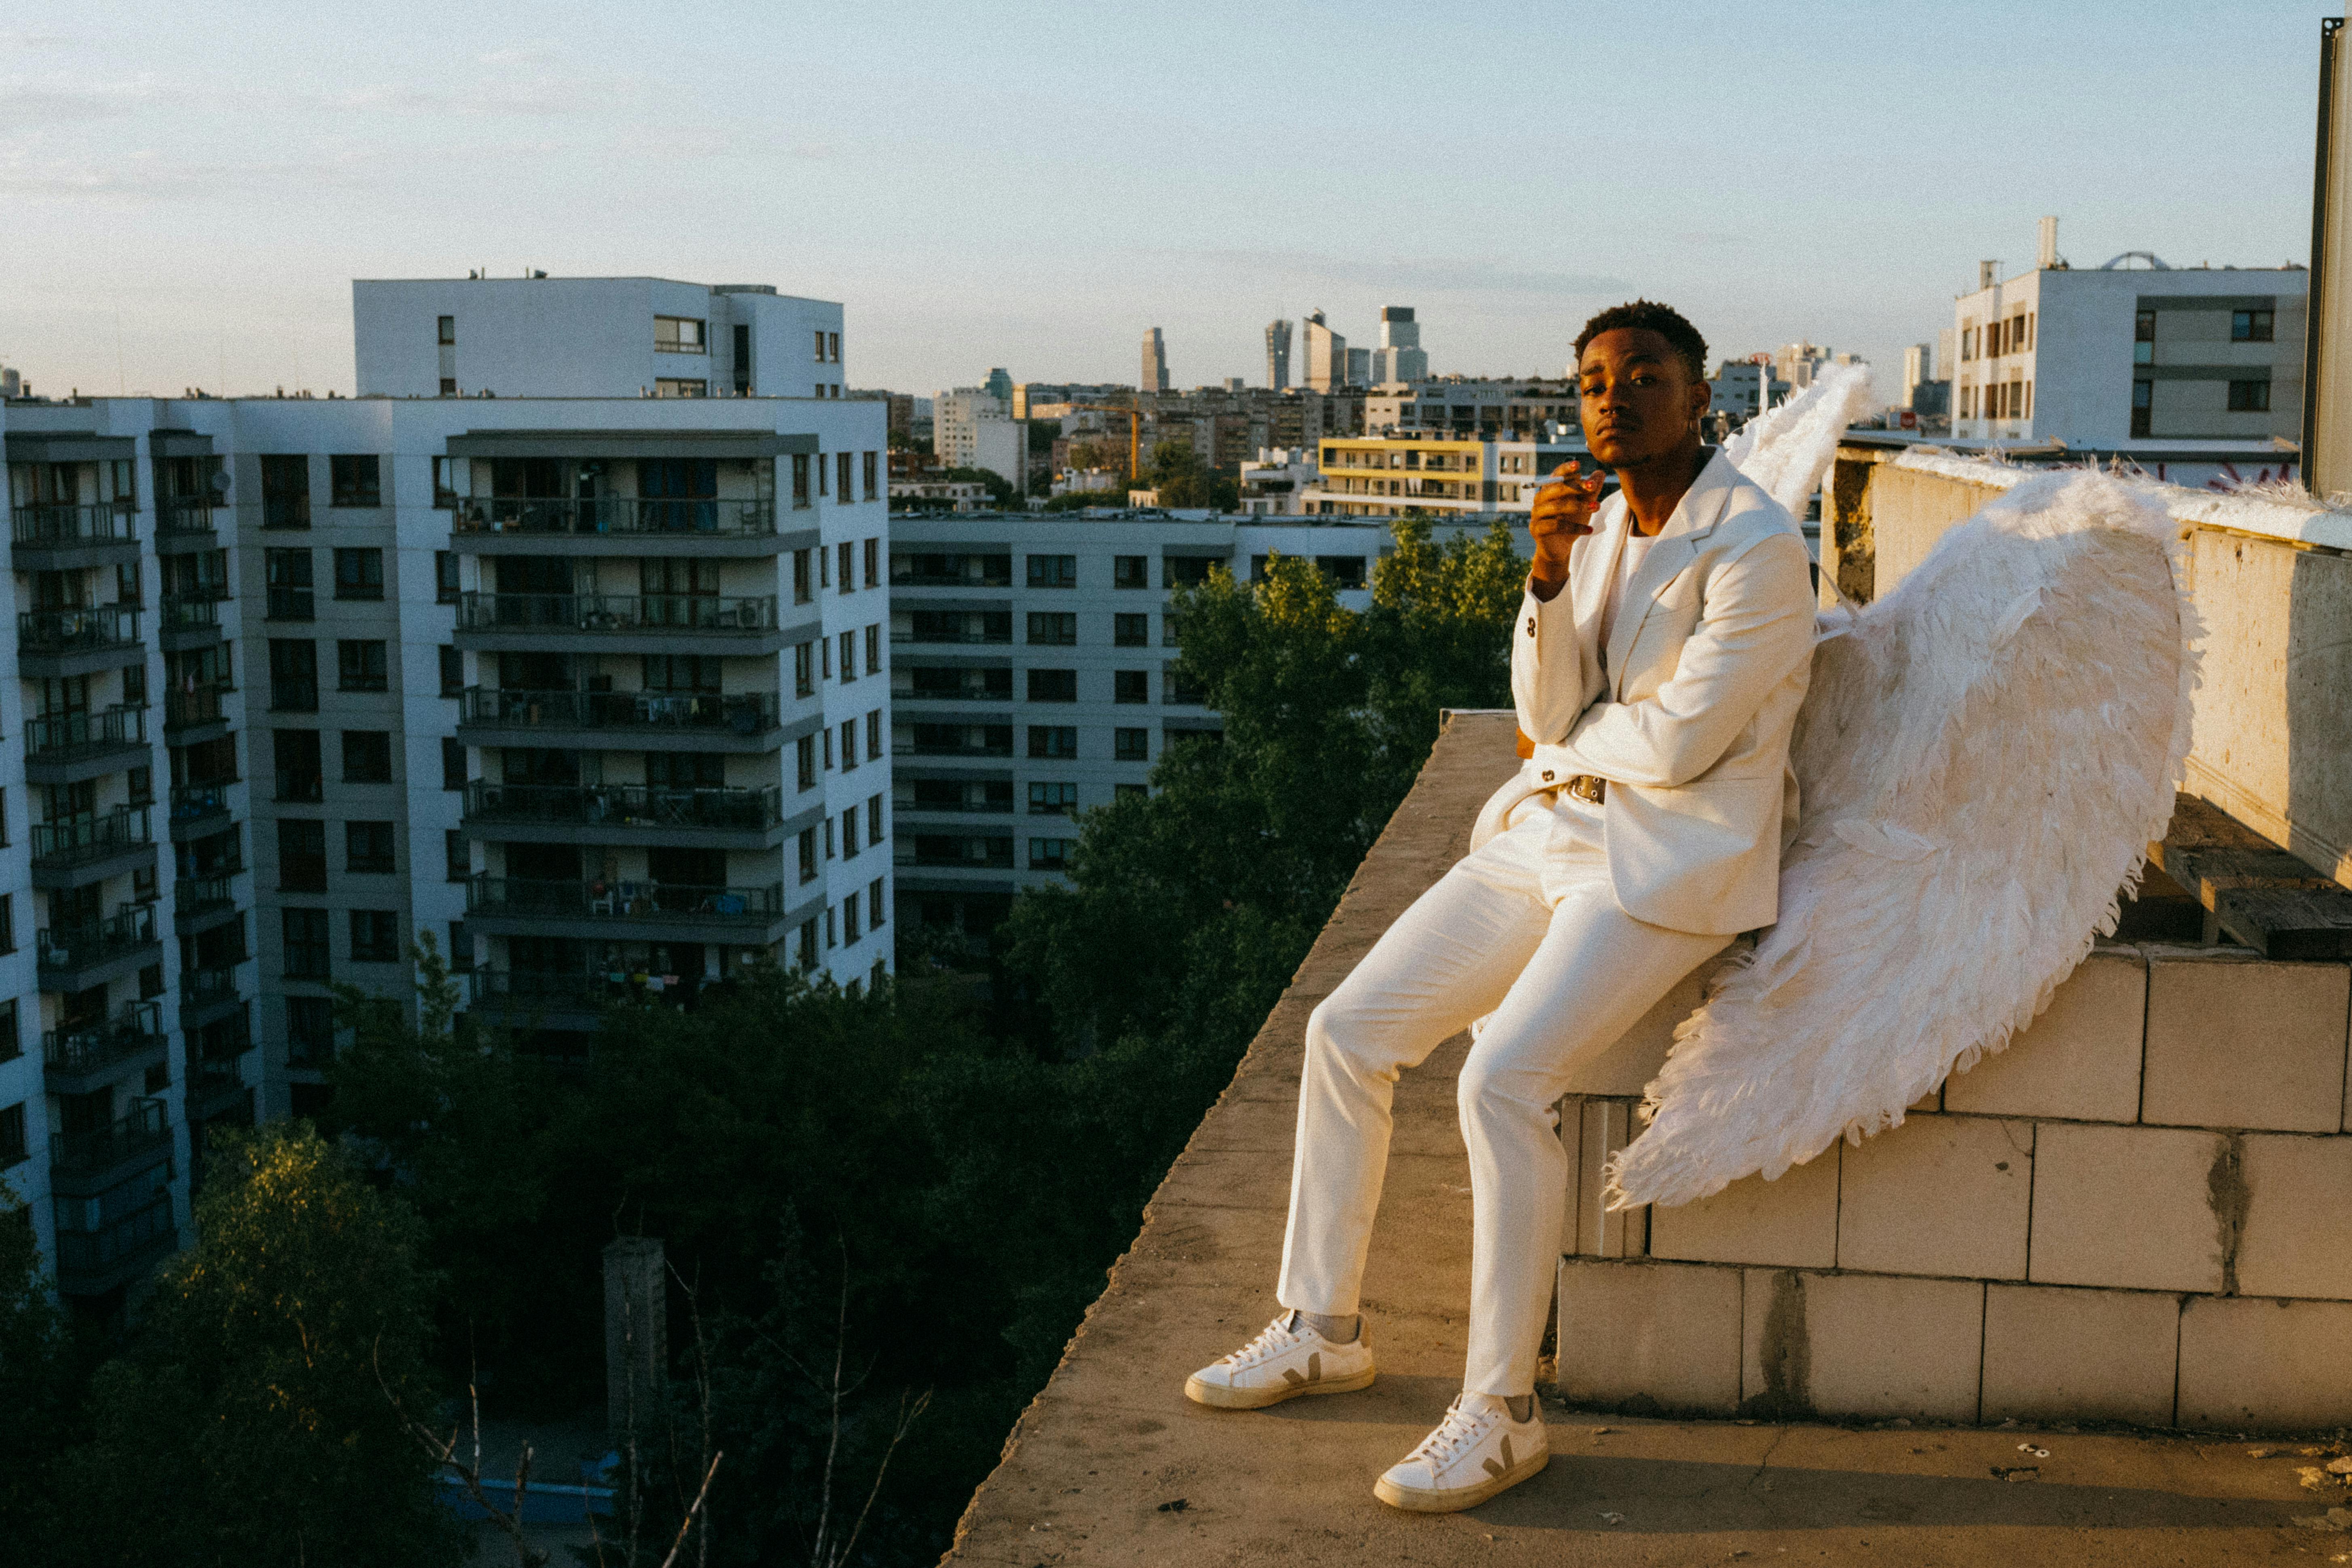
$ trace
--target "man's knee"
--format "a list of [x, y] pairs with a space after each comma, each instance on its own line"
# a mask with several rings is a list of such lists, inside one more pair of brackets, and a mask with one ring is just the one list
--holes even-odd
[[1513, 1063], [1505, 1053], [1473, 1050], [1457, 1079], [1457, 1107], [1464, 1125], [1537, 1116], [1549, 1120], [1557, 1097], [1540, 1075]]
[[1394, 1067], [1394, 1051], [1390, 1037], [1391, 1031], [1379, 1008], [1370, 1004], [1365, 989], [1344, 984], [1318, 1004], [1310, 1015], [1305, 1041], [1309, 1055], [1355, 1069], [1378, 1071]]

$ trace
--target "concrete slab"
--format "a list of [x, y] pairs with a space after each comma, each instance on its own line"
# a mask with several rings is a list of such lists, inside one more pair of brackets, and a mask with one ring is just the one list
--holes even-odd
[[[2192, 1564], [2328, 1560], [2352, 1539], [2291, 1524], [2346, 1500], [2301, 1489], [2292, 1447], [2252, 1458], [2248, 1443], [2085, 1433], [1650, 1421], [1576, 1413], [1547, 1399], [1555, 1459], [1547, 1473], [1468, 1514], [1404, 1516], [1372, 1499], [1371, 1481], [1433, 1426], [1459, 1384], [1465, 1334], [1470, 1205], [1452, 1089], [1465, 1042], [1456, 1039], [1399, 1086], [1399, 1150], [1392, 1161], [1366, 1282], [1365, 1307], [1382, 1375], [1370, 1390], [1248, 1413], [1209, 1411], [1182, 1398], [1184, 1375], [1239, 1344], [1272, 1316], [1290, 1151], [1239, 1104], [1294, 1097], [1306, 1007], [1286, 1005], [1272, 1016], [1221, 1100], [1148, 1207], [1142, 1230], [971, 1504], [948, 1562], [995, 1565], [1333, 1564], [1648, 1565], [1775, 1562], [1872, 1565]], [[1463, 852], [1476, 804], [1513, 767], [1509, 715], [1456, 716], [1293, 984], [1325, 994], [1395, 915]]]

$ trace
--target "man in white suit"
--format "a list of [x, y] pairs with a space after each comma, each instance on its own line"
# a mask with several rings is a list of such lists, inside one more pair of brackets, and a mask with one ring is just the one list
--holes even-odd
[[[1196, 1402], [1234, 1409], [1369, 1386], [1375, 1370], [1358, 1312], [1359, 1286], [1384, 1173], [1394, 1080], [1461, 1027], [1483, 1018], [1457, 1086], [1475, 1198], [1472, 1299], [1465, 1390], [1430, 1437], [1375, 1484], [1384, 1502], [1424, 1512], [1468, 1508], [1543, 1468], [1549, 1450], [1532, 1390], [1562, 1231], [1569, 1174], [1553, 1109], [1580, 1060], [1611, 1044], [1682, 978], [1742, 932], [1774, 921], [1780, 858], [1798, 809], [1788, 742], [1809, 676], [1814, 621], [1808, 550], [1786, 511], [1699, 439], [1707, 404], [1704, 339], [1674, 310], [1640, 300], [1594, 316], [1576, 342], [1583, 426], [1596, 472], [1562, 466], [1533, 508], [1535, 557], [1513, 636], [1512, 682], [1526, 766], [1483, 812], [1471, 853], [1407, 910], [1309, 1020], [1277, 1318], [1261, 1336], [1187, 1382]], [[1601, 469], [1614, 469], [1620, 492], [1601, 501]]]

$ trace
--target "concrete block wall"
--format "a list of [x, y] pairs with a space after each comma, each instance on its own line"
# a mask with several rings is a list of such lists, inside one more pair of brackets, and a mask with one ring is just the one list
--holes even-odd
[[[1699, 1414], [1944, 1420], [2110, 1420], [2165, 1427], [2292, 1430], [2352, 1424], [2352, 1124], [2347, 1073], [2352, 968], [2342, 963], [2269, 963], [2240, 949], [2104, 944], [2062, 986], [2049, 1009], [2005, 1051], [1951, 1079], [1892, 1133], [1832, 1149], [1770, 1184], [1752, 1177], [1697, 1204], [1607, 1215], [1599, 1197], [1601, 1162], [1637, 1131], [1633, 1096], [1663, 1058], [1668, 1017], [1646, 1019], [1560, 1105], [1572, 1182], [1559, 1278], [1558, 1376], [1566, 1398], [1594, 1406]], [[1659, 1011], [1678, 1016], [1696, 1002], [1696, 982]]]

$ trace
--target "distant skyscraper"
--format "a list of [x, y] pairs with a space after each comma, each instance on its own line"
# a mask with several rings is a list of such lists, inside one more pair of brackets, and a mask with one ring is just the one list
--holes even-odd
[[1139, 389], [1146, 392], [1164, 392], [1170, 390], [1171, 383], [1167, 367], [1162, 330], [1156, 327], [1150, 330], [1142, 341]]
[[1268, 362], [1268, 387], [1276, 392], [1285, 390], [1289, 384], [1292, 326], [1288, 321], [1278, 319], [1268, 324], [1265, 331]]
[[1349, 386], [1360, 387], [1371, 384], [1373, 351], [1367, 349], [1350, 348], [1346, 351], [1347, 374], [1345, 382]]
[[1009, 405], [1013, 400], [1013, 384], [1007, 371], [1000, 367], [990, 370], [983, 383], [983, 389], [990, 395], [1003, 400]]
[[1907, 409], [1916, 408], [1915, 391], [1921, 384], [1934, 380], [1933, 347], [1925, 342], [1905, 348], [1900, 406]]
[[1304, 320], [1305, 384], [1315, 391], [1328, 393], [1344, 389], [1348, 384], [1348, 353], [1344, 337], [1329, 330], [1322, 311], [1318, 309]]
[[1383, 307], [1381, 318], [1381, 348], [1371, 355], [1370, 380], [1373, 384], [1425, 380], [1428, 375], [1427, 356], [1421, 347], [1417, 322], [1412, 307]]

